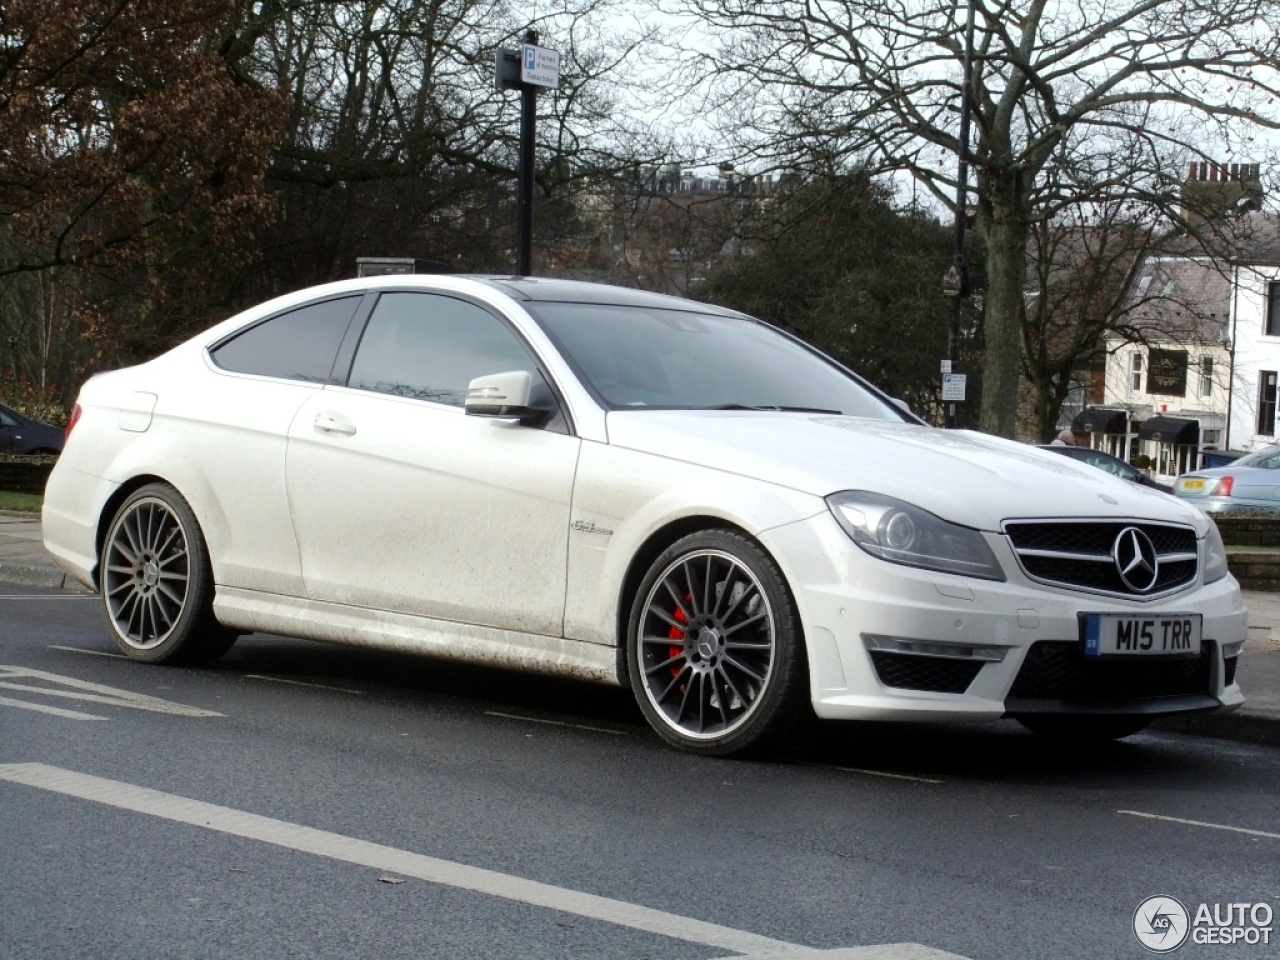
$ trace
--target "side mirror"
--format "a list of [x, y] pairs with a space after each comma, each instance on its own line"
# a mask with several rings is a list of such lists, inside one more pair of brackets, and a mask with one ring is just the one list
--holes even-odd
[[545, 402], [543, 397], [534, 398], [533, 378], [528, 371], [509, 371], [476, 378], [470, 382], [463, 409], [467, 415], [494, 418], [515, 419], [523, 423], [537, 423], [549, 419], [555, 412], [554, 404]]

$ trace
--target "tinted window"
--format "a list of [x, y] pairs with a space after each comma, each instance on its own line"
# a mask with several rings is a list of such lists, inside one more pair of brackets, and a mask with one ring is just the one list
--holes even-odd
[[633, 306], [544, 302], [525, 305], [607, 405], [616, 408], [711, 408], [732, 406], [816, 409], [885, 420], [906, 420], [902, 413], [824, 357], [765, 324], [731, 316]]
[[339, 345], [361, 299], [359, 295], [314, 303], [273, 317], [250, 328], [211, 350], [216, 365], [234, 372], [324, 383], [328, 380]]
[[499, 318], [472, 303], [441, 295], [394, 292], [380, 296], [357, 350], [349, 381], [350, 386], [400, 396], [462, 406], [471, 380], [482, 375], [525, 369], [537, 377], [536, 363], [514, 334]]

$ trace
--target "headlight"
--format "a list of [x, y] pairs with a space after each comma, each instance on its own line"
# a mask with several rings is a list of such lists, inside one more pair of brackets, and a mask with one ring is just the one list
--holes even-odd
[[1209, 523], [1205, 539], [1205, 583], [1217, 582], [1228, 574], [1228, 568], [1226, 550], [1219, 531], [1212, 519]]
[[829, 496], [826, 501], [835, 519], [855, 543], [868, 554], [895, 563], [960, 575], [995, 580], [1005, 579], [996, 559], [982, 536], [975, 530], [953, 524], [910, 504], [884, 495], [858, 491], [846, 491]]

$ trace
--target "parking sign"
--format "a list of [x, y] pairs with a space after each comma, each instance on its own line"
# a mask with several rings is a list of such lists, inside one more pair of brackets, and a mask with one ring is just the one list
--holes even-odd
[[522, 49], [521, 80], [526, 84], [555, 89], [559, 84], [559, 74], [560, 54], [556, 51], [531, 44], [525, 44]]

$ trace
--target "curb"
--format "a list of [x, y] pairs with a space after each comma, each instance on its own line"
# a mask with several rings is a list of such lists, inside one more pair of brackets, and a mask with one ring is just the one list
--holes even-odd
[[7, 583], [17, 585], [64, 589], [74, 592], [85, 592], [81, 586], [60, 570], [49, 566], [0, 561], [0, 583]]

